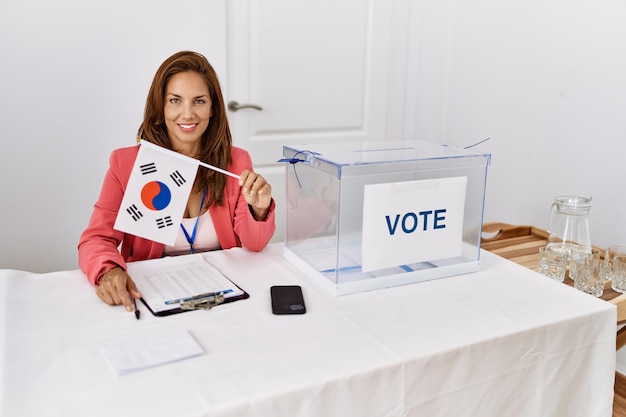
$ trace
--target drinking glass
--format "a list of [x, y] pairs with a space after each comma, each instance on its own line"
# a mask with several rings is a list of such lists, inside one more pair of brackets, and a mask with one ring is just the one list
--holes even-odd
[[601, 273], [602, 263], [600, 259], [600, 250], [591, 248], [593, 249], [585, 251], [575, 250], [571, 251], [570, 270], [570, 276], [573, 276], [574, 283], [574, 287], [579, 290], [598, 297], [602, 295], [604, 288], [604, 275]]
[[567, 264], [568, 255], [566, 250], [562, 248], [549, 246], [546, 245], [539, 248], [539, 262], [537, 272], [560, 282], [564, 281]]
[[577, 272], [575, 264], [576, 260], [586, 259], [591, 258], [600, 261], [601, 250], [595, 248], [581, 247], [572, 247], [569, 252], [569, 260], [568, 264], [569, 270], [569, 277], [574, 281], [576, 280], [576, 276]]
[[612, 275], [611, 273], [612, 278], [611, 285], [614, 290], [622, 293], [626, 291], [626, 255], [619, 254], [613, 257]]
[[613, 260], [615, 256], [620, 255], [626, 255], [626, 246], [616, 245], [609, 245], [606, 249], [603, 268], [603, 272], [605, 279], [610, 281], [612, 280], [613, 266]]

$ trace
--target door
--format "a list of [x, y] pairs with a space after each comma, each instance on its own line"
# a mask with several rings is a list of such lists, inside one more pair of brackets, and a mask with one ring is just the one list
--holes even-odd
[[389, 106], [390, 63], [392, 52], [392, 21], [393, 5], [399, 3], [385, 0], [321, 0], [309, 1], [271, 0], [236, 0], [227, 2], [228, 28], [226, 102], [230, 105], [229, 116], [235, 145], [242, 147], [251, 153], [256, 170], [270, 181], [277, 204], [277, 232], [273, 241], [282, 241], [284, 237], [284, 166], [278, 163], [284, 144], [307, 144], [313, 151], [315, 143], [339, 141], [360, 141], [385, 140]]

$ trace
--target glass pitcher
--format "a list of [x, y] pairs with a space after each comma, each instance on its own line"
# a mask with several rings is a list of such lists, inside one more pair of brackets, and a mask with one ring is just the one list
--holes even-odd
[[591, 208], [591, 198], [572, 196], [560, 196], [555, 198], [550, 211], [548, 246], [560, 247], [570, 253], [572, 248], [591, 249], [591, 240], [589, 230], [589, 212]]

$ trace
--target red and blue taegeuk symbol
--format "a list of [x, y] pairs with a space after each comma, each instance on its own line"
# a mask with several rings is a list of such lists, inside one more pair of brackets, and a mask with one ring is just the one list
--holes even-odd
[[165, 209], [169, 204], [171, 200], [171, 192], [165, 184], [159, 181], [152, 181], [146, 184], [145, 184], [141, 191], [141, 200], [146, 207], [152, 210], [157, 211]]

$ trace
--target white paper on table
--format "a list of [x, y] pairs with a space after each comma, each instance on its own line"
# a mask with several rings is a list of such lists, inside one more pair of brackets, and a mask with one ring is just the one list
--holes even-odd
[[115, 340], [105, 343], [102, 347], [102, 351], [106, 360], [115, 374], [119, 376], [152, 367], [165, 364], [200, 355], [204, 353], [201, 347], [191, 335], [190, 333], [182, 329], [161, 329], [148, 331], [127, 333]]

